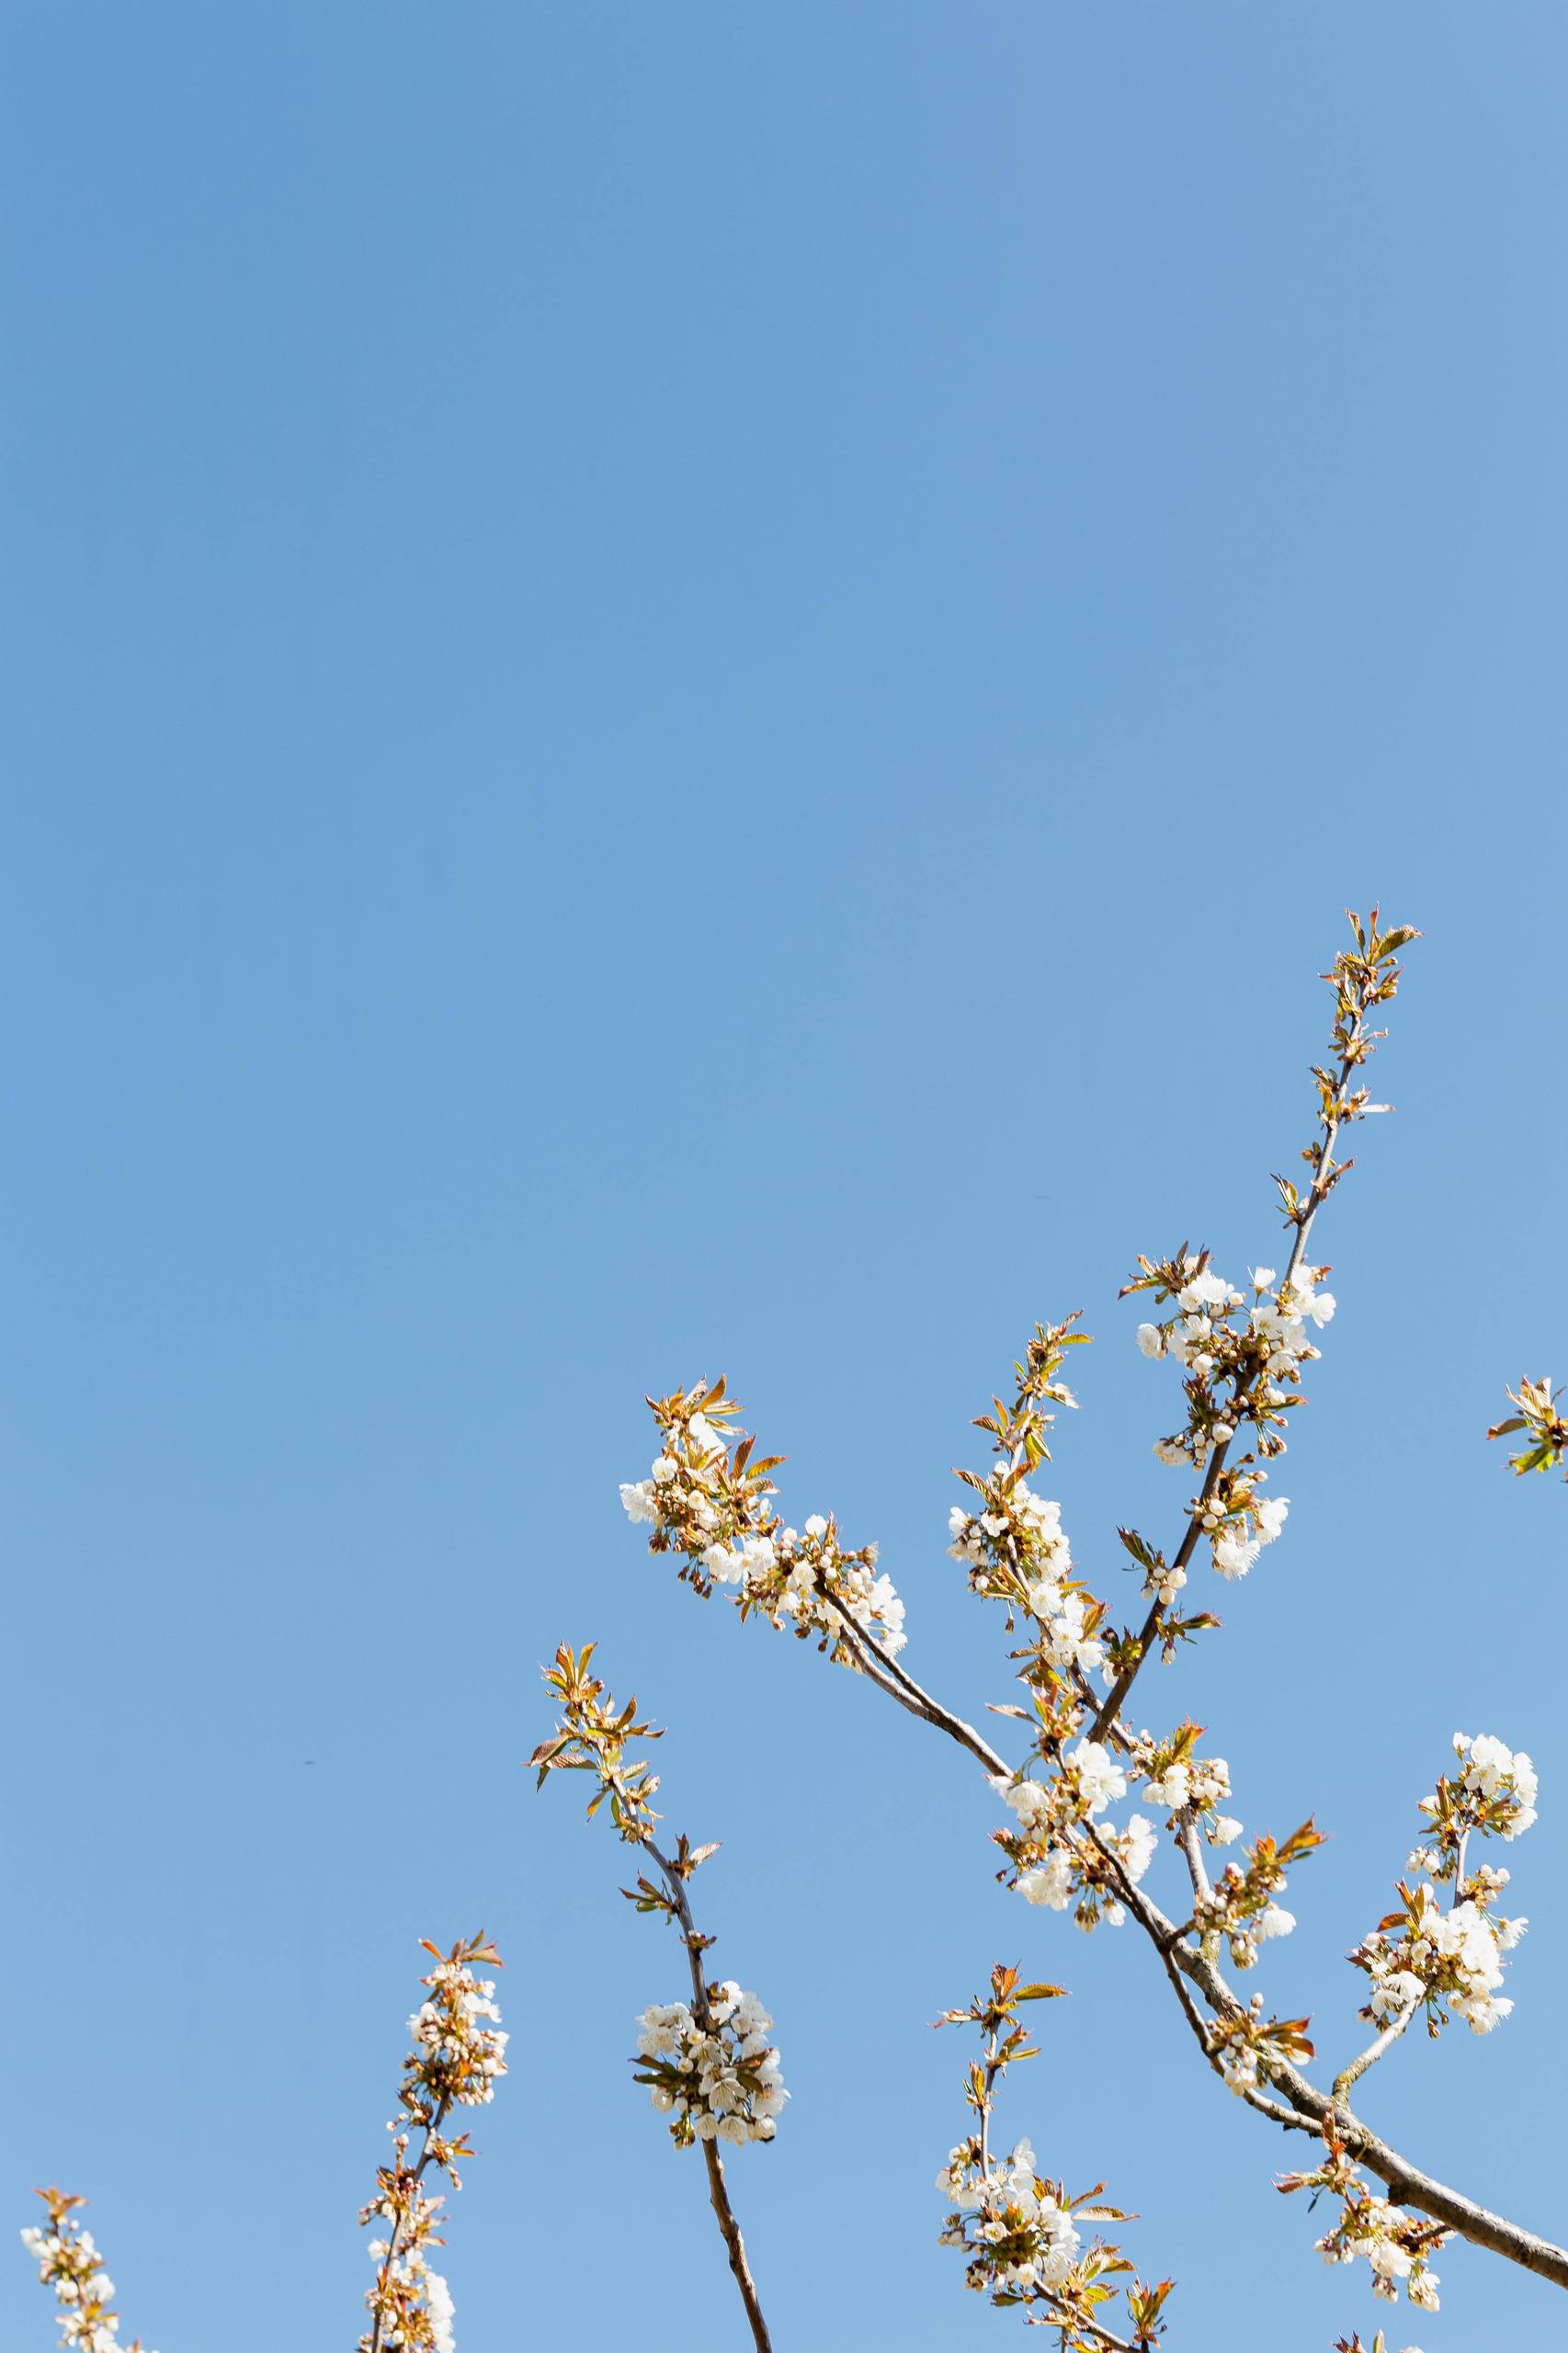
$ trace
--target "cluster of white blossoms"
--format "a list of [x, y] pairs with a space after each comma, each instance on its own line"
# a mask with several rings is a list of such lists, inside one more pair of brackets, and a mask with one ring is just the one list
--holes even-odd
[[982, 1506], [975, 1513], [958, 1504], [949, 1511], [949, 1555], [966, 1564], [970, 1588], [983, 1597], [1001, 1598], [1011, 1610], [1021, 1609], [1037, 1622], [1040, 1657], [1061, 1671], [1087, 1675], [1105, 1667], [1106, 1647], [1098, 1633], [1105, 1608], [1072, 1574], [1073, 1562], [1059, 1504], [1034, 1493], [1017, 1464], [1006, 1464], [977, 1484]]
[[[1504, 1958], [1526, 1934], [1527, 1920], [1498, 1915], [1493, 1909], [1511, 1879], [1507, 1870], [1486, 1865], [1467, 1869], [1467, 1845], [1472, 1834], [1512, 1841], [1537, 1820], [1538, 1778], [1528, 1755], [1512, 1752], [1496, 1737], [1453, 1735], [1458, 1771], [1439, 1778], [1435, 1793], [1418, 1802], [1428, 1825], [1426, 1842], [1411, 1852], [1406, 1868], [1426, 1877], [1398, 1883], [1399, 1904], [1348, 1957], [1371, 1981], [1362, 2015], [1384, 2027], [1425, 2010], [1428, 2033], [1437, 2035], [1450, 2013], [1463, 2018], [1474, 2033], [1486, 2034], [1512, 2012], [1513, 2002], [1498, 1992], [1504, 1981]], [[1445, 1885], [1452, 1890], [1447, 1910], [1437, 1891]]]
[[1426, 2260], [1430, 2227], [1381, 2197], [1369, 2194], [1345, 2207], [1339, 2225], [1315, 2243], [1328, 2263], [1344, 2264], [1363, 2256], [1371, 2268], [1373, 2293], [1385, 2302], [1397, 2302], [1402, 2286], [1411, 2304], [1434, 2313], [1439, 2308], [1439, 2279]]
[[49, 2225], [23, 2228], [21, 2242], [39, 2265], [39, 2279], [51, 2290], [61, 2308], [57, 2316], [62, 2345], [76, 2353], [140, 2353], [140, 2339], [128, 2348], [119, 2346], [118, 2316], [112, 2309], [115, 2285], [103, 2268], [93, 2236], [74, 2217], [84, 2200], [51, 2188], [40, 2192], [49, 2212]]
[[[1528, 1924], [1523, 1919], [1493, 1918], [1478, 1901], [1468, 1898], [1444, 1911], [1433, 1886], [1424, 1881], [1406, 1894], [1403, 1910], [1368, 1936], [1351, 1958], [1371, 1979], [1366, 2014], [1382, 2026], [1425, 2005], [1432, 2032], [1445, 2023], [1445, 2008], [1464, 2018], [1474, 2033], [1486, 2033], [1513, 2011], [1513, 2001], [1497, 1994], [1504, 1981], [1503, 1956], [1517, 1943]], [[1507, 1873], [1486, 1872], [1489, 1889], [1506, 1882]]]
[[[1206, 1470], [1216, 1449], [1229, 1446], [1247, 1422], [1257, 1429], [1259, 1455], [1282, 1453], [1284, 1415], [1299, 1399], [1301, 1368], [1320, 1353], [1307, 1334], [1326, 1324], [1335, 1310], [1334, 1295], [1317, 1287], [1325, 1269], [1302, 1267], [1282, 1282], [1269, 1267], [1253, 1269], [1251, 1301], [1199, 1258], [1187, 1256], [1162, 1264], [1141, 1259], [1143, 1273], [1129, 1288], [1153, 1289], [1180, 1311], [1165, 1324], [1147, 1322], [1138, 1326], [1137, 1344], [1146, 1357], [1171, 1356], [1184, 1370], [1188, 1418], [1183, 1429], [1155, 1442], [1160, 1461]], [[1249, 1455], [1242, 1468], [1212, 1479], [1191, 1507], [1219, 1574], [1232, 1579], [1246, 1574], [1264, 1547], [1278, 1536], [1289, 1511], [1289, 1500], [1260, 1495], [1267, 1472]], [[1151, 1558], [1148, 1590], [1168, 1604], [1186, 1581], [1185, 1569]]]
[[[1145, 1323], [1137, 1327], [1136, 1343], [1145, 1358], [1172, 1357], [1199, 1383], [1242, 1378], [1264, 1385], [1294, 1380], [1302, 1365], [1320, 1354], [1306, 1327], [1321, 1330], [1334, 1317], [1336, 1302], [1333, 1294], [1319, 1288], [1325, 1269], [1301, 1266], [1282, 1284], [1271, 1267], [1251, 1269], [1252, 1301], [1198, 1257], [1188, 1256], [1174, 1268], [1172, 1282], [1159, 1285], [1163, 1296], [1173, 1297], [1178, 1313], [1165, 1323]], [[1210, 1429], [1210, 1445], [1235, 1435], [1235, 1426]], [[1276, 1407], [1285, 1401], [1282, 1393], [1257, 1401]]]
[[425, 2200], [421, 2192], [405, 2222], [406, 2246], [394, 2251], [389, 2240], [371, 2239], [367, 2251], [378, 2266], [378, 2288], [368, 2300], [373, 2312], [383, 2314], [381, 2346], [390, 2353], [455, 2353], [454, 2306], [445, 2277], [429, 2267], [421, 2250], [434, 2236], [442, 2200]]
[[1034, 2149], [1027, 2139], [1019, 2141], [1008, 2157], [983, 2167], [977, 2137], [957, 2146], [936, 2178], [936, 2187], [952, 2207], [937, 2242], [961, 2251], [970, 2257], [965, 2283], [972, 2290], [1025, 2299], [1037, 2291], [1061, 2291], [1070, 2281], [1083, 2244], [1070, 2211], [1037, 2175]]
[[677, 2145], [687, 2146], [698, 2141], [722, 2141], [737, 2145], [773, 2139], [788, 2094], [783, 2086], [778, 2052], [768, 2038], [773, 2021], [756, 1996], [727, 1980], [707, 1989], [709, 2028], [703, 2028], [686, 2003], [650, 2006], [638, 2019], [637, 2081], [649, 2086], [653, 2109], [674, 2119], [669, 2130]]
[[904, 1646], [904, 1607], [890, 1578], [878, 1571], [875, 1544], [849, 1552], [840, 1544], [833, 1518], [813, 1514], [801, 1530], [783, 1525], [767, 1505], [775, 1490], [767, 1475], [780, 1458], [753, 1461], [751, 1441], [733, 1427], [736, 1406], [725, 1398], [722, 1381], [649, 1402], [661, 1428], [661, 1449], [646, 1479], [620, 1485], [621, 1504], [633, 1523], [650, 1525], [649, 1551], [682, 1554], [681, 1576], [705, 1597], [720, 1586], [731, 1588], [744, 1617], [755, 1611], [805, 1638], [815, 1634], [835, 1658], [852, 1666], [858, 1663], [845, 1620], [885, 1656], [894, 1656]]
[[1071, 1574], [1072, 1558], [1059, 1504], [1034, 1494], [1022, 1474], [1001, 1471], [981, 1485], [982, 1510], [973, 1514], [955, 1504], [949, 1514], [950, 1555], [970, 1566], [970, 1588], [983, 1596], [1006, 1587], [1010, 1571], [1026, 1583], [1036, 1577], [1060, 1586]]
[[449, 1956], [424, 1981], [430, 1995], [410, 2018], [407, 2028], [415, 2050], [404, 2065], [423, 2098], [437, 2106], [448, 2101], [465, 2105], [486, 2104], [494, 2097], [495, 2079], [506, 2072], [504, 2053], [509, 2038], [500, 2028], [494, 1980], [476, 1977], [466, 1964]]
[[[1079, 1926], [1091, 1930], [1101, 1919], [1119, 1927], [1125, 1918], [1124, 1907], [1115, 1899], [1116, 1868], [1134, 1885], [1142, 1880], [1156, 1849], [1156, 1834], [1144, 1815], [1134, 1813], [1122, 1829], [1098, 1822], [1108, 1807], [1127, 1797], [1127, 1775], [1103, 1745], [1085, 1739], [1063, 1754], [1051, 1779], [994, 1777], [993, 1785], [1017, 1818], [1018, 1832], [993, 1834], [1012, 1864], [1012, 1884], [1027, 1902], [1061, 1911], [1073, 1907]], [[1093, 1822], [1099, 1825], [1095, 1836], [1082, 1836], [1082, 1825]]]
[[1444, 2227], [1373, 2192], [1352, 2160], [1332, 2111], [1322, 2127], [1328, 2152], [1322, 2165], [1311, 2172], [1282, 2177], [1276, 2186], [1287, 2195], [1304, 2188], [1316, 2197], [1326, 2190], [1339, 2201], [1339, 2218], [1335, 2225], [1314, 2243], [1326, 2263], [1341, 2266], [1363, 2258], [1371, 2267], [1373, 2292], [1381, 2301], [1397, 2303], [1402, 2287], [1412, 2306], [1434, 2312], [1439, 2308], [1438, 2279], [1430, 2263], [1449, 2236]]
[[1440, 1777], [1435, 1794], [1419, 1802], [1419, 1810], [1427, 1816], [1444, 1859], [1434, 1870], [1444, 1878], [1454, 1876], [1460, 1869], [1464, 1834], [1471, 1829], [1512, 1841], [1536, 1823], [1539, 1780], [1530, 1756], [1523, 1751], [1512, 1752], [1494, 1736], [1455, 1733], [1452, 1743], [1459, 1768], [1455, 1775]]
[[1257, 1497], [1255, 1488], [1267, 1475], [1255, 1468], [1247, 1478], [1233, 1472], [1221, 1473], [1196, 1511], [1199, 1526], [1210, 1542], [1213, 1567], [1221, 1575], [1232, 1581], [1247, 1574], [1267, 1544], [1275, 1540], [1281, 1531], [1290, 1509], [1288, 1499]]
[[1187, 1815], [1212, 1847], [1231, 1845], [1241, 1836], [1243, 1825], [1237, 1818], [1219, 1812], [1220, 1804], [1232, 1794], [1228, 1762], [1221, 1757], [1199, 1758], [1194, 1751], [1202, 1728], [1188, 1720], [1166, 1742], [1157, 1743], [1144, 1733], [1132, 1741], [1131, 1761], [1145, 1777], [1144, 1800], [1165, 1808], [1170, 1816]]

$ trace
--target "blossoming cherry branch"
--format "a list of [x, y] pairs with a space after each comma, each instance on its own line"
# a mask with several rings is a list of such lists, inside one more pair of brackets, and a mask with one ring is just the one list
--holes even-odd
[[[693, 1848], [683, 1833], [669, 1856], [655, 1842], [653, 1796], [660, 1783], [646, 1761], [628, 1756], [630, 1743], [664, 1735], [638, 1715], [635, 1698], [619, 1709], [602, 1681], [589, 1671], [596, 1644], [577, 1652], [562, 1643], [543, 1677], [561, 1711], [556, 1729], [530, 1756], [539, 1789], [556, 1771], [585, 1771], [597, 1783], [587, 1808], [589, 1818], [606, 1804], [620, 1839], [646, 1855], [660, 1876], [657, 1882], [640, 1873], [633, 1888], [620, 1891], [640, 1913], [664, 1917], [676, 1927], [688, 1964], [690, 2001], [650, 2006], [638, 2018], [637, 2081], [647, 2086], [655, 2110], [671, 2118], [670, 2133], [677, 2148], [701, 2146], [713, 2211], [757, 2353], [771, 2353], [771, 2341], [729, 2189], [719, 2143], [735, 2147], [773, 2139], [786, 2098], [778, 2052], [768, 2037], [773, 2021], [756, 1996], [730, 1981], [709, 1984], [701, 1958], [715, 1940], [696, 1928], [687, 1889], [696, 1870], [718, 1850], [714, 1843]], [[705, 1460], [712, 1450], [699, 1438]]]
[[[1302, 1152], [1306, 1180], [1275, 1179], [1291, 1242], [1283, 1272], [1257, 1266], [1244, 1290], [1185, 1245], [1165, 1259], [1143, 1257], [1126, 1292], [1152, 1294], [1157, 1313], [1137, 1333], [1142, 1354], [1179, 1367], [1184, 1415], [1153, 1450], [1197, 1481], [1169, 1554], [1131, 1527], [1119, 1539], [1142, 1576], [1146, 1615], [1121, 1631], [1076, 1569], [1059, 1506], [1035, 1484], [1057, 1408], [1075, 1403], [1061, 1377], [1070, 1349], [1085, 1345], [1075, 1320], [1038, 1325], [1015, 1374], [1014, 1395], [977, 1420], [996, 1457], [989, 1472], [960, 1472], [971, 1495], [950, 1514], [949, 1548], [975, 1595], [1003, 1608], [1024, 1698], [992, 1707], [1029, 1728], [1030, 1752], [1014, 1766], [903, 1665], [904, 1608], [869, 1546], [846, 1553], [827, 1515], [806, 1520], [804, 1541], [771, 1514], [773, 1457], [756, 1459], [722, 1381], [650, 1400], [661, 1441], [649, 1478], [622, 1488], [624, 1506], [699, 1595], [731, 1587], [742, 1612], [791, 1627], [978, 1761], [1015, 1819], [995, 1835], [1009, 1881], [1029, 1903], [1072, 1913], [1082, 1928], [1137, 1923], [1208, 2064], [1247, 2105], [1282, 2129], [1321, 2139], [1329, 2154], [1312, 2186], [1336, 2189], [1346, 2219], [1323, 2250], [1337, 2261], [1366, 2255], [1379, 2294], [1436, 2303], [1430, 2256], [1446, 2235], [1456, 2234], [1567, 2287], [1568, 2252], [1430, 2177], [1352, 2114], [1347, 2096], [1424, 2006], [1433, 2031], [1450, 2009], [1482, 2033], [1506, 2016], [1500, 1961], [1522, 1927], [1494, 1914], [1506, 1874], [1465, 1868], [1469, 1834], [1514, 1836], [1533, 1818], [1534, 1768], [1491, 1738], [1459, 1743], [1460, 1768], [1426, 1803], [1437, 1836], [1428, 1871], [1351, 1958], [1372, 1978], [1373, 2040], [1322, 2091], [1302, 2070], [1314, 2055], [1305, 2019], [1270, 2016], [1260, 1994], [1244, 2002], [1223, 1971], [1256, 1967], [1266, 1945], [1296, 1925], [1280, 1900], [1290, 1871], [1323, 1844], [1314, 1824], [1244, 1842], [1227, 1767], [1189, 1718], [1163, 1733], [1135, 1725], [1126, 1711], [1142, 1670], [1219, 1625], [1213, 1612], [1186, 1608], [1189, 1573], [1203, 1556], [1228, 1583], [1246, 1576], [1284, 1530], [1290, 1503], [1268, 1489], [1336, 1300], [1307, 1251], [1320, 1211], [1354, 1163], [1338, 1155], [1346, 1131], [1387, 1106], [1370, 1101], [1364, 1069], [1384, 1033], [1371, 1023], [1396, 994], [1409, 926], [1382, 929], [1375, 908], [1325, 976], [1335, 999], [1330, 1053], [1315, 1070], [1317, 1129]], [[1111, 1815], [1136, 1782], [1163, 1822], [1187, 1883], [1183, 1906], [1172, 1919], [1143, 1885], [1161, 1842], [1145, 1814]], [[1521, 1469], [1558, 1444], [1562, 1427], [1545, 1384], [1526, 1384], [1517, 1401], [1537, 1444]], [[1386, 2200], [1353, 2185], [1359, 2166], [1382, 2181]], [[1236, 1848], [1215, 1872], [1205, 1851]]]

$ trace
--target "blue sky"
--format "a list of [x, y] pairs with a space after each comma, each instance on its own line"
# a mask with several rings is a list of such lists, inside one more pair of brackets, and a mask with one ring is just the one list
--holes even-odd
[[[1081, 1305], [1099, 1337], [1050, 1477], [1085, 1574], [1117, 1586], [1115, 1522], [1169, 1525], [1180, 1499], [1149, 1453], [1171, 1399], [1113, 1296], [1135, 1253], [1201, 1237], [1230, 1271], [1281, 1250], [1267, 1177], [1301, 1143], [1345, 904], [1423, 925], [1380, 1078], [1394, 1103], [1320, 1230], [1341, 1308], [1288, 1465], [1291, 1525], [1157, 1704], [1209, 1722], [1252, 1826], [1319, 1816], [1334, 1841], [1294, 1881], [1301, 1929], [1264, 1972], [1269, 1999], [1349, 2051], [1358, 1983], [1341, 1956], [1377, 1916], [1452, 1729], [1495, 1732], [1541, 1763], [1542, 1824], [1508, 1857], [1531, 1921], [1505, 2029], [1392, 2054], [1365, 2110], [1474, 2196], [1562, 2234], [1563, 1793], [1562, 1487], [1514, 1484], [1481, 1434], [1519, 1371], [1563, 1368], [1562, 947], [1568, 23], [1552, 6], [665, 6], [76, 7], [4, 11], [5, 949], [6, 1428], [11, 2057], [0, 2211], [52, 2178], [88, 2193], [131, 2326], [166, 2353], [350, 2345], [369, 2268], [353, 2219], [379, 2156], [424, 1934], [498, 1938], [515, 2063], [452, 2223], [449, 2270], [464, 2353], [559, 2340], [722, 2350], [742, 2340], [699, 2181], [627, 2080], [632, 2014], [679, 1987], [679, 1954], [615, 1894], [626, 1869], [605, 1829], [517, 1769], [546, 1726], [536, 1667], [569, 1635], [663, 1718], [669, 1825], [725, 1841], [699, 1888], [718, 1961], [769, 2001], [795, 2097], [775, 2147], [737, 2158], [734, 2188], [781, 2348], [979, 2348], [1017, 2330], [962, 2292], [931, 2179], [960, 2128], [960, 2045], [925, 2025], [1004, 1957], [1074, 1985], [1005, 2117], [1077, 2186], [1108, 2177], [1148, 2268], [1179, 2275], [1173, 2347], [1310, 2353], [1379, 2318], [1364, 2280], [1318, 2265], [1309, 2215], [1269, 2187], [1285, 2149], [1199, 2069], [1132, 1931], [1085, 1939], [993, 1886], [988, 1793], [938, 1742], [811, 1654], [690, 1598], [621, 1519], [615, 1492], [650, 1456], [642, 1393], [724, 1368], [784, 1472], [786, 1501], [877, 1539], [909, 1607], [909, 1665], [971, 1712], [1006, 1693], [1002, 1643], [942, 1550], [953, 1462], [1033, 1320]], [[1438, 2317], [1392, 2330], [1437, 2353], [1543, 2338], [1551, 2291], [1454, 2248]], [[0, 2270], [0, 2334], [41, 2346], [51, 2321], [19, 2249]]]

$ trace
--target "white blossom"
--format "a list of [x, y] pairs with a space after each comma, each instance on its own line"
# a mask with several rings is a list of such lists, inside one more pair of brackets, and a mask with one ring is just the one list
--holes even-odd
[[1034, 2151], [1025, 2140], [1006, 2157], [983, 2172], [973, 2143], [954, 2150], [937, 2177], [937, 2188], [954, 2209], [942, 2240], [971, 2256], [969, 2285], [1014, 2298], [1062, 2287], [1071, 2274], [1082, 2243], [1070, 2213], [1036, 2177]]
[[638, 2018], [638, 2058], [644, 2067], [637, 2079], [648, 2086], [654, 2109], [676, 2119], [670, 2129], [678, 2146], [698, 2141], [720, 2141], [734, 2145], [773, 2139], [786, 2098], [778, 2052], [768, 2038], [773, 2021], [756, 1995], [728, 1981], [708, 1989], [709, 2029], [700, 2025], [687, 2003], [651, 2006]]
[[1102, 1744], [1084, 1739], [1066, 1754], [1063, 1761], [1075, 1779], [1088, 1814], [1094, 1817], [1127, 1794], [1126, 1776]]

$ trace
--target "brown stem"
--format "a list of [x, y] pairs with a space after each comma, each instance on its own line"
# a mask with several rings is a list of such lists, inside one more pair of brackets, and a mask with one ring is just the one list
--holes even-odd
[[1335, 2099], [1341, 2100], [1353, 2084], [1372, 2066], [1404, 2032], [1415, 2015], [1420, 2001], [1418, 1996], [1405, 2006], [1384, 2029], [1334, 2080], [1333, 2089]]
[[837, 1597], [824, 1591], [824, 1597], [840, 1617], [862, 1674], [908, 1711], [943, 1732], [969, 1752], [989, 1775], [1012, 1779], [1012, 1768], [974, 1728], [937, 1701], [872, 1642]]

